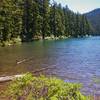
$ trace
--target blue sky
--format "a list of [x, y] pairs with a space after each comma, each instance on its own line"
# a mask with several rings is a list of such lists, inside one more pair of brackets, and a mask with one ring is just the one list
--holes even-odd
[[61, 3], [63, 4], [61, 5], [66, 5], [67, 4], [70, 9], [76, 12], [85, 13], [90, 11], [96, 8], [100, 8], [100, 0], [55, 0], [56, 2]]

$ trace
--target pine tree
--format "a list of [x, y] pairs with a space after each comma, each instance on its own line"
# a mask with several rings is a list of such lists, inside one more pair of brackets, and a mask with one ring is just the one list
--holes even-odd
[[45, 39], [45, 35], [46, 36], [50, 33], [49, 28], [49, 0], [43, 0], [42, 3], [42, 7], [43, 5], [42, 10], [42, 39]]
[[0, 24], [0, 35], [1, 41], [8, 41], [13, 38], [15, 38], [19, 36], [20, 36], [22, 26], [22, 22], [21, 15], [22, 17], [22, 12], [18, 5], [18, 2], [15, 2], [15, 0], [3, 0], [0, 8], [0, 21], [1, 19]]
[[57, 3], [55, 2], [53, 2], [52, 6], [51, 4], [50, 13], [50, 31], [52, 35], [56, 36], [56, 9]]
[[85, 31], [86, 35], [90, 35], [91, 32], [92, 34], [92, 27], [86, 17], [85, 18]]
[[24, 0], [23, 14], [23, 29], [22, 40], [25, 41], [29, 41], [31, 37], [30, 36], [30, 13], [29, 12], [30, 8], [30, 4], [29, 0]]
[[75, 30], [75, 37], [77, 37], [81, 35], [80, 30], [80, 14], [78, 13], [76, 14], [75, 23], [75, 28], [74, 26]]
[[65, 28], [65, 36], [69, 36], [69, 22], [68, 15], [69, 9], [67, 5], [65, 5], [67, 6], [63, 8], [64, 14], [65, 24], [64, 22]]
[[57, 4], [54, 0], [53, 2], [54, 3], [50, 5], [50, 1], [48, 0], [1, 0], [0, 3], [0, 41], [7, 41], [15, 39], [13, 38], [21, 37], [22, 41], [27, 41], [25, 42], [31, 41], [36, 37], [42, 37], [42, 39], [45, 39], [45, 37], [53, 35], [56, 37], [64, 36], [76, 37], [80, 36], [82, 37], [90, 34], [92, 26], [91, 26], [89, 22], [85, 16], [78, 13], [77, 14], [72, 11], [66, 6], [67, 7], [62, 7], [61, 4]]
[[63, 9], [60, 3], [57, 8], [58, 9], [58, 13], [59, 17], [57, 18], [58, 20], [57, 27], [58, 25], [58, 33], [59, 35], [57, 36], [63, 36], [65, 33], [65, 22]]

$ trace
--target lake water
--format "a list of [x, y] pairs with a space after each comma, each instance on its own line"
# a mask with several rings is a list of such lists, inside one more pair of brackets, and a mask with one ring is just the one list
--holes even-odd
[[[100, 37], [92, 37], [88, 38], [81, 38], [75, 39], [77, 38], [72, 39], [60, 40], [53, 40], [37, 41], [30, 43], [25, 43], [22, 45], [7, 47], [0, 47], [0, 76], [10, 75], [14, 74], [23, 73], [28, 71], [32, 71], [45, 67], [55, 67], [55, 69], [52, 69], [48, 72], [51, 73], [52, 71], [52, 74], [63, 79], [68, 82], [73, 82], [82, 83], [84, 87], [82, 90], [83, 92], [88, 93], [92, 93], [96, 91], [96, 94], [100, 94], [100, 85], [99, 81], [98, 84], [94, 82], [94, 78], [100, 79]], [[16, 61], [19, 61], [24, 59], [30, 59], [30, 60], [25, 62], [18, 65], [17, 66]]]

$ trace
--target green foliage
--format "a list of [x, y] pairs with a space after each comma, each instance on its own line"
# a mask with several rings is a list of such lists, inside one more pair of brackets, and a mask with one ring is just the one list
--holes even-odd
[[8, 46], [16, 44], [16, 45], [21, 44], [21, 38], [19, 37], [15, 38], [10, 39], [12, 40], [2, 41], [0, 44], [0, 46], [4, 47], [2, 46]]
[[50, 77], [48, 77], [48, 78], [44, 76], [34, 77], [30, 74], [29, 73], [24, 76], [25, 77], [19, 78], [17, 79], [12, 82], [11, 83], [6, 92], [5, 95], [11, 99], [9, 100], [18, 100], [20, 97], [20, 99], [29, 100], [88, 100], [90, 99], [81, 94], [80, 89], [81, 85], [79, 84], [77, 84], [67, 83], [62, 80], [56, 78]]
[[19, 2], [15, 2], [15, 0], [1, 0], [0, 9], [0, 40], [3, 41], [8, 41], [12, 39], [13, 38], [17, 38], [21, 32], [22, 22], [22, 11], [19, 6]]
[[89, 22], [85, 16], [80, 14], [77, 14], [73, 12], [66, 6], [67, 7], [62, 7], [61, 4], [57, 4], [56, 2], [53, 2], [53, 4], [50, 4], [50, 0], [1, 0], [0, 3], [0, 42], [13, 40], [12, 39], [14, 38], [21, 37], [21, 40], [27, 42], [31, 41], [36, 37], [40, 37], [43, 39], [45, 39], [45, 37], [52, 36], [52, 34], [55, 38], [63, 36], [72, 37], [82, 37], [90, 34], [91, 26]]

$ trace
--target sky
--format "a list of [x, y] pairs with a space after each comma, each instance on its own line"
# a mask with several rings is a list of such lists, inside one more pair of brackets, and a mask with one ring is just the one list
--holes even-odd
[[91, 11], [97, 8], [100, 8], [100, 0], [54, 0], [58, 3], [61, 3], [63, 6], [68, 5], [69, 8], [75, 12], [84, 13]]

